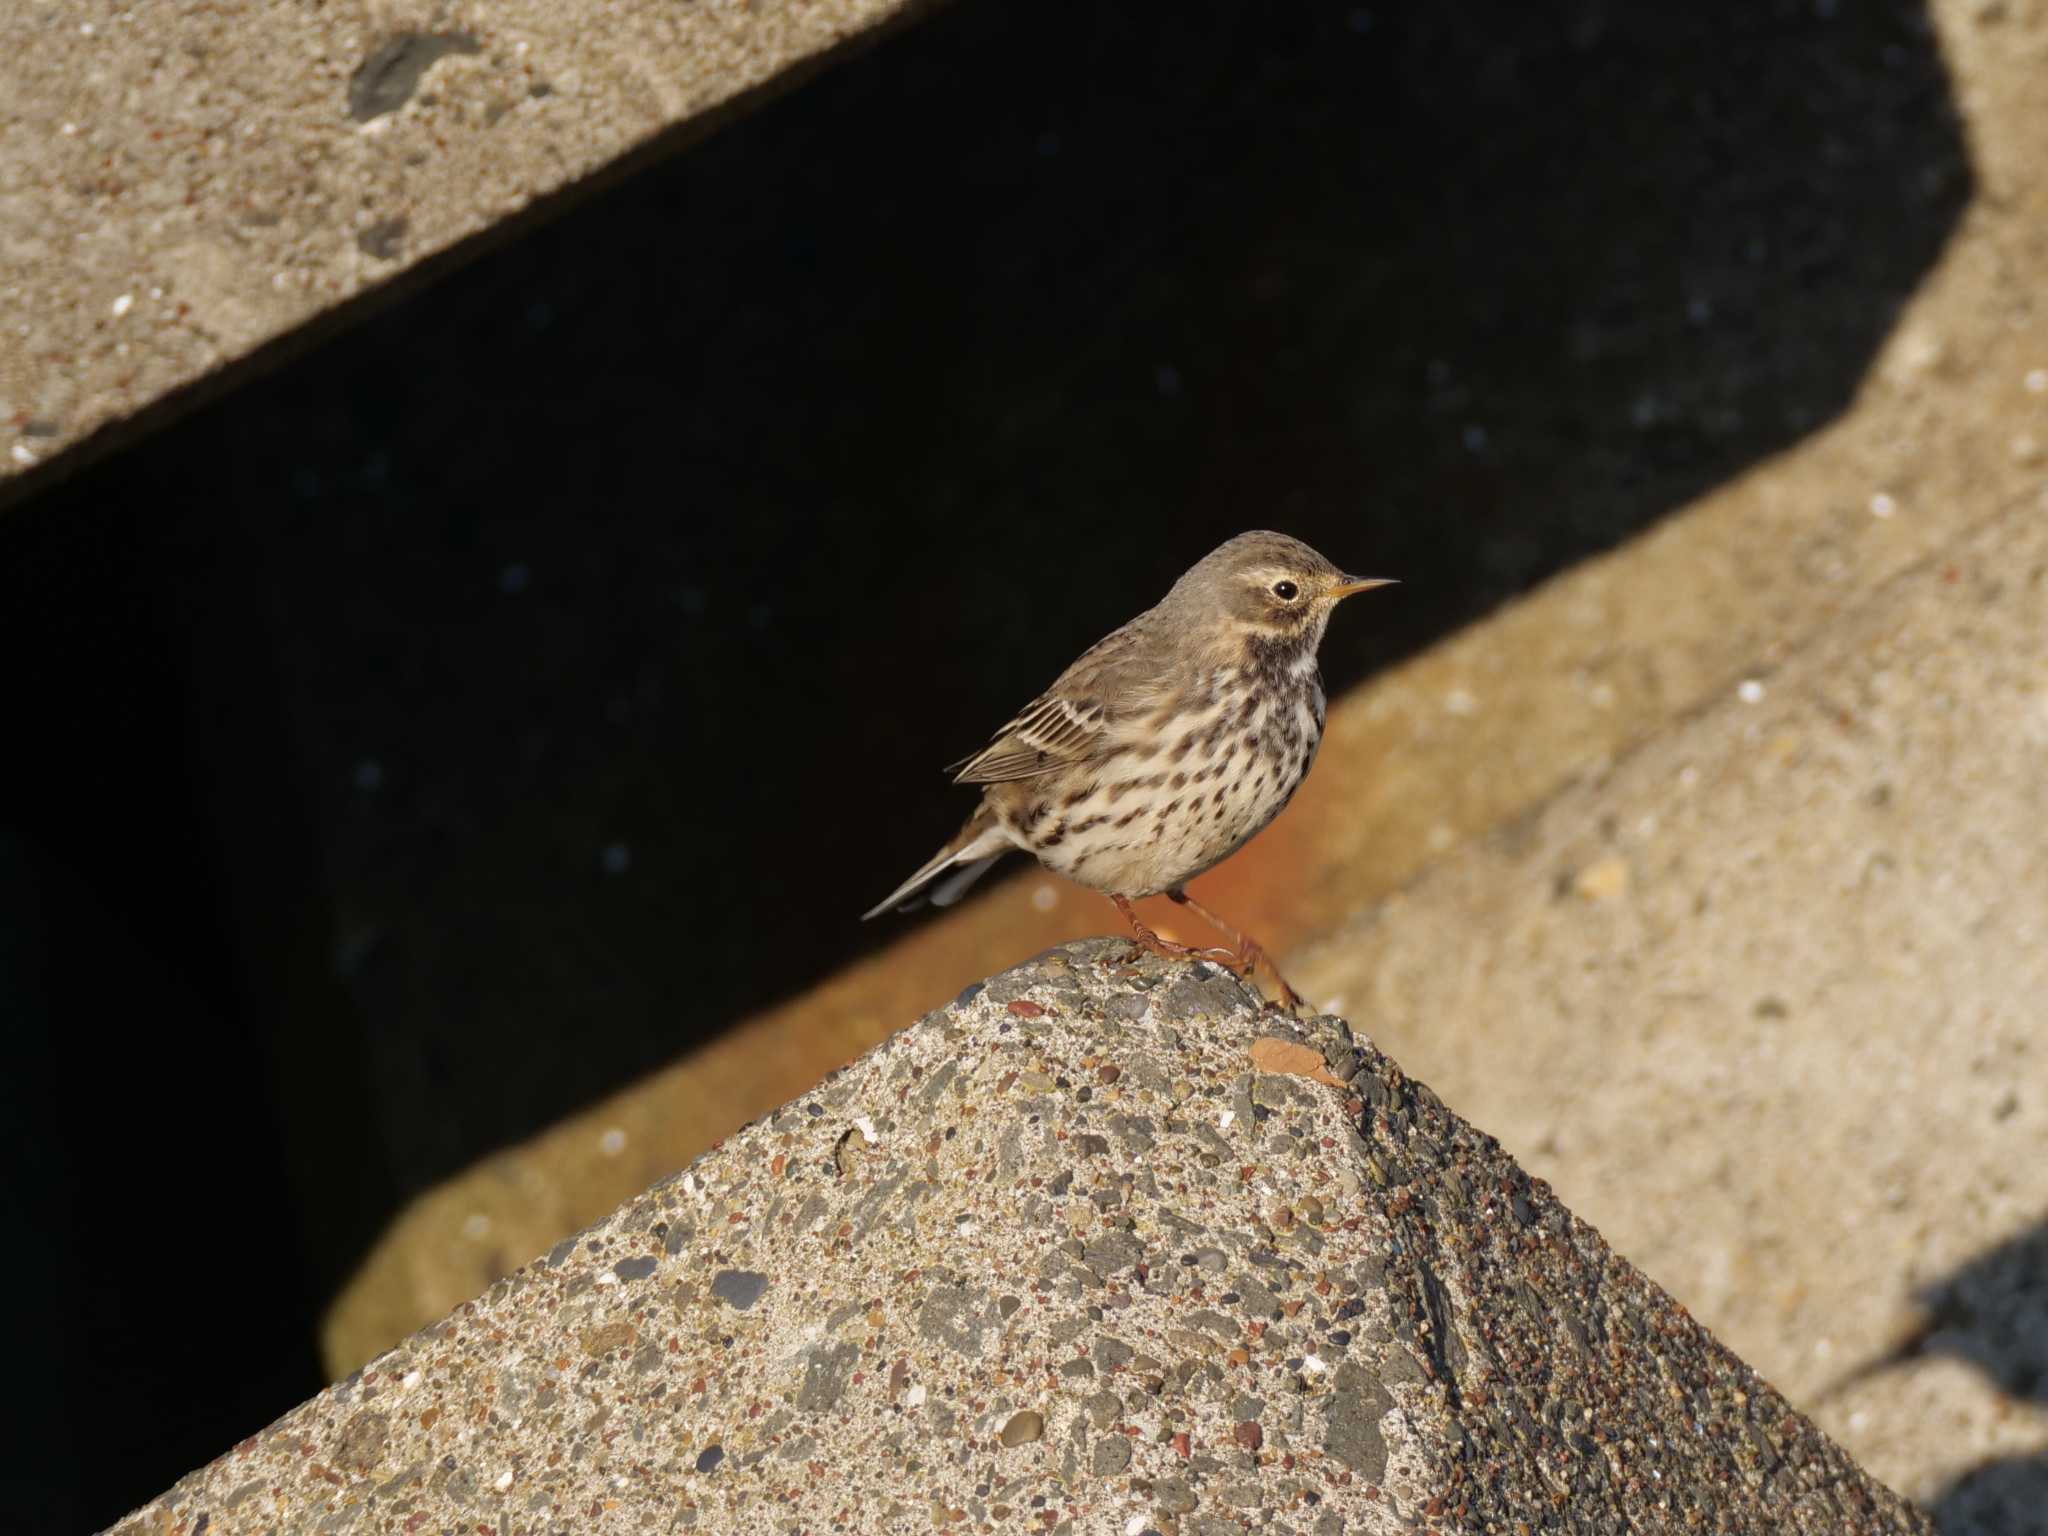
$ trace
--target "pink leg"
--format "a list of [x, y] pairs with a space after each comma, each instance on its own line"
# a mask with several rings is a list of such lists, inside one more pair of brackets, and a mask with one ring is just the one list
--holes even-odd
[[1304, 1001], [1294, 990], [1265, 951], [1255, 941], [1197, 902], [1181, 888], [1166, 892], [1171, 900], [1188, 907], [1217, 930], [1230, 938], [1235, 946], [1234, 956], [1247, 975], [1260, 968], [1264, 969], [1279, 987], [1283, 1002], [1290, 1012], [1298, 1012], [1305, 1006]]
[[1128, 899], [1113, 894], [1110, 898], [1133, 930], [1141, 947], [1168, 958], [1209, 960], [1227, 964], [1240, 961], [1239, 953], [1230, 950], [1183, 945], [1163, 938], [1141, 921]]

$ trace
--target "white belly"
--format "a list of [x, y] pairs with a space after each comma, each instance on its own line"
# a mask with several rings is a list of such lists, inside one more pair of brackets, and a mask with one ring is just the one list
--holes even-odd
[[1174, 889], [1222, 861], [1268, 825], [1284, 808], [1307, 773], [1319, 744], [1324, 705], [1320, 685], [1310, 678], [1306, 687], [1267, 701], [1247, 718], [1237, 711], [1224, 720], [1223, 705], [1176, 723], [1176, 735], [1198, 733], [1203, 739], [1186, 755], [1175, 758], [1170, 749], [1104, 774], [1091, 794], [1060, 808], [1052, 843], [1031, 849], [1047, 867], [1085, 886], [1132, 898]]

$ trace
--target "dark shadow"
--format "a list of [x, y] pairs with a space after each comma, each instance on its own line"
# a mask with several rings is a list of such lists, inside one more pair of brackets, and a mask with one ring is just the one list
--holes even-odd
[[1940, 1536], [2040, 1536], [2048, 1516], [2048, 1456], [1998, 1458], [1977, 1467], [1944, 1490], [1930, 1505], [1929, 1513]]
[[[2043, 1221], [1922, 1289], [1915, 1298], [1925, 1310], [1926, 1323], [1891, 1353], [1854, 1370], [1841, 1385], [1864, 1379], [1930, 1354], [1958, 1358], [1982, 1372], [2001, 1394], [2013, 1399], [2048, 1404], [2048, 1220]], [[1997, 1458], [1969, 1470], [1932, 1501], [1929, 1509], [1942, 1536], [2038, 1536], [2048, 1518], [2048, 1456]]]
[[2048, 1219], [1983, 1254], [1939, 1282], [1924, 1289], [1918, 1300], [1928, 1309], [1929, 1326], [1911, 1342], [1911, 1354], [1945, 1354], [1975, 1365], [2007, 1396], [2048, 1404]]
[[[1429, 642], [1796, 440], [1840, 410], [1967, 202], [1972, 183], [1939, 60], [1919, 5], [1529, 6], [1003, 5], [963, 2], [402, 303], [369, 324], [0, 519], [0, 637], [14, 666], [7, 807], [20, 821], [19, 898], [57, 889], [34, 1050], [18, 1083], [70, 1137], [60, 1203], [89, 1214], [147, 1170], [148, 1201], [122, 1207], [136, 1258], [120, 1289], [59, 1296], [64, 1324], [134, 1341], [92, 1364], [79, 1412], [118, 1393], [135, 1423], [191, 1423], [191, 1439], [45, 1462], [94, 1521], [147, 1494], [316, 1385], [305, 1364], [313, 1311], [403, 1196], [645, 1071], [888, 936], [852, 921], [964, 813], [937, 773], [1097, 636], [1153, 600], [1193, 557], [1245, 526], [1280, 526], [1404, 587], [1332, 634], [1326, 669], [1339, 687]], [[85, 1264], [104, 1233], [86, 1218], [51, 1263]]]
[[2004, 1456], [1974, 1467], [1944, 1490], [1927, 1509], [1935, 1530], [1945, 1536], [2040, 1536], [2048, 1514], [2048, 1456]]

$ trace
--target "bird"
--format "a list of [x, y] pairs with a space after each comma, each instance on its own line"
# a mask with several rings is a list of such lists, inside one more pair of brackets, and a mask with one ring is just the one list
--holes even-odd
[[[1057, 874], [1108, 896], [1144, 949], [1170, 958], [1216, 960], [1247, 976], [1262, 968], [1276, 983], [1290, 1012], [1302, 1002], [1259, 944], [1187, 895], [1185, 884], [1233, 854], [1281, 813], [1316, 758], [1326, 715], [1317, 654], [1332, 611], [1341, 600], [1394, 582], [1347, 575], [1309, 545], [1283, 533], [1261, 530], [1238, 534], [1190, 567], [1159, 602], [1088, 649], [977, 752], [950, 767], [955, 783], [981, 787], [981, 801], [954, 837], [862, 918], [922, 904], [951, 905], [1003, 855], [1020, 849]], [[1193, 911], [1230, 940], [1230, 948], [1183, 945], [1163, 938], [1140, 919], [1131, 902], [1159, 893]]]

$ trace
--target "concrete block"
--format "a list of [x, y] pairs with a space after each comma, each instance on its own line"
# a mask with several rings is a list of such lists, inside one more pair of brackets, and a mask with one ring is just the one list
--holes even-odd
[[0, 491], [101, 430], [146, 410], [189, 402], [193, 390], [317, 318], [331, 319], [404, 274], [638, 153], [673, 148], [782, 74], [905, 10], [904, 0], [768, 0], [762, 3], [552, 5], [543, 0], [453, 6], [418, 0], [306, 7], [231, 0], [199, 7], [9, 6], [0, 11], [0, 295]]
[[1930, 1529], [1499, 1149], [1338, 1019], [1286, 1020], [1221, 972], [1126, 960], [1126, 943], [1094, 940], [1050, 952], [940, 1010], [202, 1469], [116, 1528], [121, 1535], [461, 1528], [498, 1532], [1036, 1530], [1176, 1533], [1468, 1530], [1906, 1532]]

